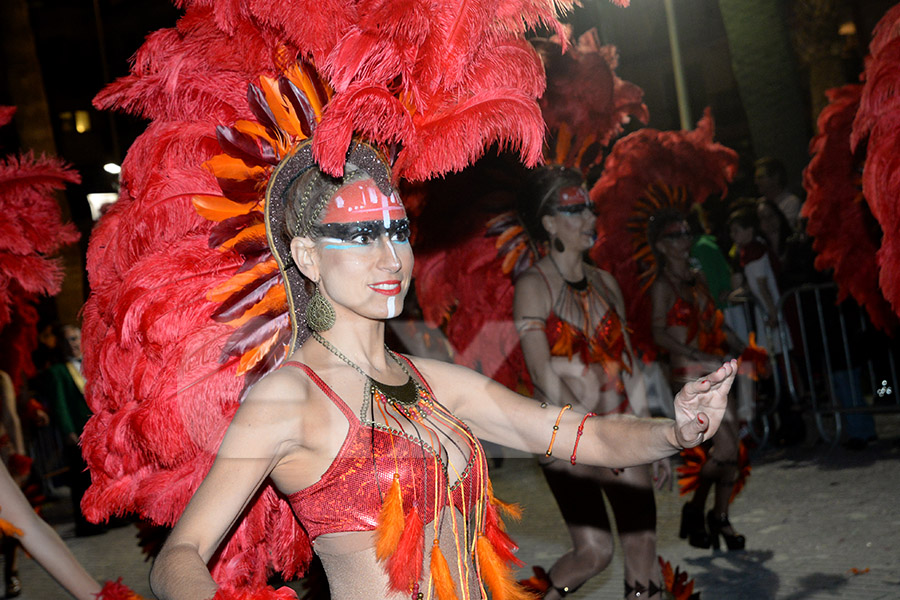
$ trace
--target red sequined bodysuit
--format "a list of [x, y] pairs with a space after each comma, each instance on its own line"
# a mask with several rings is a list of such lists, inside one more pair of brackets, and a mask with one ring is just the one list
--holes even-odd
[[[726, 338], [722, 327], [724, 319], [722, 312], [717, 309], [708, 294], [703, 294], [692, 288], [694, 302], [689, 301], [678, 295], [677, 289], [675, 295], [676, 299], [666, 315], [666, 323], [667, 327], [678, 326], [687, 327], [687, 334], [684, 343], [690, 345], [696, 337], [699, 351], [724, 357], [727, 352]], [[698, 308], [699, 301], [704, 301], [705, 307], [701, 313]]]
[[[589, 311], [583, 307], [585, 330], [558, 316], [555, 310], [551, 310], [545, 322], [545, 331], [551, 356], [567, 357], [570, 361], [577, 355], [584, 365], [600, 364], [607, 376], [601, 390], [608, 391], [613, 389], [620, 394], [625, 394], [625, 386], [622, 376], [623, 372], [631, 373], [631, 357], [627, 350], [623, 325], [618, 313], [604, 300], [608, 307], [594, 329], [590, 331]], [[571, 292], [578, 295], [581, 304], [588, 302], [587, 297], [591, 292], [597, 293], [589, 284], [586, 290]], [[626, 398], [613, 412], [626, 412], [628, 405]], [[549, 282], [540, 268], [536, 267], [544, 279], [549, 291]]]
[[[338, 454], [318, 482], [290, 495], [288, 499], [298, 519], [306, 529], [312, 541], [322, 534], [338, 532], [370, 531], [375, 529], [384, 496], [391, 485], [395, 472], [399, 475], [404, 514], [415, 507], [427, 525], [435, 516], [435, 489], [448, 490], [448, 471], [437, 450], [417, 437], [379, 423], [365, 422], [349, 408], [342, 399], [307, 366], [297, 362], [285, 363], [300, 368], [342, 412], [348, 420], [350, 428]], [[451, 502], [463, 514], [472, 516], [477, 501], [485, 496], [487, 485], [487, 469], [483, 453], [475, 437], [467, 439], [469, 455], [468, 463], [456, 482], [450, 485], [448, 493], [438, 494], [441, 509]], [[409, 363], [430, 394], [430, 390], [413, 365]]]

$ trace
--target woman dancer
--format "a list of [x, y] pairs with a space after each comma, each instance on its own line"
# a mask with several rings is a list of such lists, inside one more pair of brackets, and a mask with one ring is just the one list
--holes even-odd
[[[539, 400], [553, 406], [573, 405], [586, 413], [602, 415], [627, 414], [648, 417], [650, 413], [644, 394], [626, 394], [625, 380], [636, 366], [625, 322], [624, 299], [612, 274], [585, 263], [584, 256], [596, 241], [596, 216], [581, 173], [573, 169], [554, 167], [534, 172], [522, 210], [524, 222], [533, 240], [550, 244], [548, 254], [522, 275], [516, 283], [515, 320], [521, 338], [523, 353]], [[541, 465], [570, 533], [574, 548], [558, 559], [548, 573], [550, 587], [544, 597], [558, 600], [610, 565], [614, 547], [609, 515], [599, 500], [605, 492], [613, 511], [625, 556], [625, 598], [654, 597], [659, 593], [660, 579], [656, 549], [656, 514], [651, 466], [643, 465], [620, 470], [547, 459]], [[661, 486], [669, 476], [668, 461], [661, 461], [665, 468], [657, 483]]]
[[[664, 209], [654, 215], [647, 228], [648, 241], [656, 257], [658, 274], [651, 288], [654, 339], [658, 345], [668, 351], [673, 384], [680, 385], [702, 374], [706, 368], [719, 363], [731, 350], [736, 357], [742, 350], [742, 344], [725, 326], [701, 274], [690, 266], [691, 233], [684, 215], [674, 209]], [[691, 500], [683, 506], [680, 536], [688, 539], [692, 546], [719, 549], [719, 535], [724, 539], [729, 550], [744, 549], [745, 538], [735, 532], [728, 519], [729, 503], [738, 476], [739, 434], [736, 408], [732, 402], [726, 411], [719, 434], [711, 444], [709, 455], [700, 472], [700, 484]], [[715, 486], [713, 508], [706, 516], [707, 531], [703, 518], [708, 492]]]
[[483, 598], [483, 579], [496, 595], [512, 585], [511, 574], [498, 570], [497, 555], [509, 551], [492, 523], [496, 515], [478, 438], [561, 459], [626, 468], [663, 458], [680, 448], [698, 444], [718, 429], [736, 366], [729, 361], [705, 379], [688, 384], [676, 399], [677, 420], [592, 419], [572, 405], [545, 408], [468, 369], [440, 362], [397, 355], [384, 346], [384, 320], [398, 315], [409, 284], [412, 262], [405, 209], [390, 186], [391, 176], [383, 158], [361, 143], [351, 153], [342, 178], [330, 177], [311, 164], [308, 145], [286, 161], [272, 180], [267, 207], [268, 238], [283, 270], [289, 299], [306, 284], [316, 290], [304, 313], [291, 313], [295, 323], [308, 322], [315, 338], [293, 349], [288, 362], [253, 386], [235, 415], [211, 469], [191, 501], [155, 563], [150, 581], [160, 598], [211, 598], [218, 589], [205, 566], [266, 477], [285, 495], [310, 536], [327, 573], [333, 598]]

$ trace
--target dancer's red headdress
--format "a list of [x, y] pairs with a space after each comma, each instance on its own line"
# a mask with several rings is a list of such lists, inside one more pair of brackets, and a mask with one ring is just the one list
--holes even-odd
[[[35, 374], [30, 355], [37, 345], [37, 311], [34, 305], [39, 296], [58, 294], [62, 282], [63, 270], [59, 260], [51, 257], [58, 249], [79, 239], [80, 235], [72, 223], [63, 223], [61, 212], [53, 193], [68, 183], [80, 183], [80, 176], [60, 159], [49, 157], [35, 158], [31, 151], [21, 155], [10, 155], [0, 160], [0, 332], [0, 369], [7, 371], [17, 389], [21, 385], [23, 376]], [[13, 117], [15, 107], [0, 107], [0, 126], [6, 125]]]
[[[543, 90], [542, 67], [521, 33], [539, 23], [557, 27], [553, 9], [569, 2], [522, 0], [439, 3], [404, 0], [353, 2], [184, 0], [186, 12], [176, 28], [152, 34], [136, 56], [132, 74], [107, 87], [94, 101], [99, 108], [117, 107], [153, 120], [123, 162], [121, 198], [95, 230], [88, 256], [93, 295], [85, 308], [85, 359], [89, 403], [96, 414], [85, 430], [84, 448], [94, 481], [83, 502], [89, 518], [99, 520], [116, 513], [134, 513], [159, 524], [173, 524], [207, 471], [246, 384], [272, 368], [296, 340], [288, 328], [288, 302], [299, 289], [280, 294], [282, 274], [265, 240], [266, 187], [277, 185], [280, 159], [291, 155], [307, 166], [313, 159], [328, 173], [341, 173], [353, 136], [360, 135], [396, 159], [393, 176], [417, 180], [465, 167], [492, 141], [517, 150], [529, 165], [538, 160], [543, 128], [535, 99]], [[213, 564], [213, 577], [232, 586], [260, 586], [266, 579], [266, 564], [290, 577], [303, 570], [310, 557], [309, 543], [286, 504], [269, 485], [259, 492]], [[318, 67], [322, 82], [303, 59]]]
[[714, 122], [708, 109], [693, 131], [662, 131], [646, 128], [633, 133], [617, 141], [605, 162], [603, 174], [590, 192], [598, 211], [599, 242], [591, 254], [598, 265], [612, 273], [622, 289], [628, 311], [628, 321], [634, 329], [631, 340], [634, 346], [647, 350], [653, 348], [648, 316], [651, 312], [649, 298], [644, 292], [655, 275], [655, 261], [647, 239], [647, 227], [651, 216], [666, 207], [686, 212], [694, 202], [702, 202], [713, 193], [724, 194], [737, 169], [738, 157], [734, 151], [714, 141]]
[[[861, 86], [847, 86], [829, 92], [830, 105], [824, 109], [818, 120], [819, 132], [809, 148], [814, 155], [804, 175], [804, 185], [808, 194], [803, 210], [818, 254], [816, 266], [823, 269], [834, 268], [834, 279], [843, 298], [849, 293], [868, 310], [874, 325], [890, 329], [896, 322], [884, 301], [889, 303], [895, 313], [900, 314], [900, 202], [900, 145], [897, 134], [900, 129], [900, 108], [895, 91], [900, 82], [900, 6], [895, 6], [882, 19], [876, 27]], [[881, 234], [868, 222], [870, 212], [880, 226]]]
[[827, 91], [830, 103], [821, 113], [818, 120], [818, 133], [811, 142], [810, 150], [813, 157], [804, 172], [804, 186], [808, 195], [801, 211], [807, 220], [806, 230], [813, 237], [817, 268], [823, 270], [833, 269], [833, 279], [839, 288], [839, 299], [843, 300], [848, 294], [867, 309], [874, 326], [887, 330], [897, 321], [878, 284], [878, 264], [876, 255], [881, 242], [881, 236], [863, 195], [862, 186], [862, 168], [865, 157], [865, 149], [861, 148], [856, 152], [851, 151], [850, 140], [852, 124], [858, 110], [862, 86], [856, 83]]
[[[426, 320], [430, 325], [443, 327], [456, 353], [454, 360], [482, 372], [513, 389], [517, 389], [520, 383], [530, 386], [516, 331], [512, 324], [513, 284], [515, 278], [535, 261], [540, 250], [528, 237], [514, 209], [495, 217], [485, 226], [469, 232], [466, 238], [454, 240], [429, 251], [417, 251], [416, 290]], [[603, 158], [603, 151], [633, 115], [642, 122], [649, 120], [647, 108], [641, 101], [643, 94], [641, 88], [616, 76], [617, 54], [615, 47], [598, 45], [596, 31], [590, 30], [566, 51], [556, 41], [536, 40], [532, 42], [541, 54], [547, 73], [547, 90], [539, 102], [548, 133], [544, 149], [544, 164], [550, 166], [566, 166], [586, 171]], [[509, 189], [510, 203], [515, 203], [516, 189]], [[476, 185], [466, 193], [485, 192]], [[483, 213], [472, 218], [485, 220]]]

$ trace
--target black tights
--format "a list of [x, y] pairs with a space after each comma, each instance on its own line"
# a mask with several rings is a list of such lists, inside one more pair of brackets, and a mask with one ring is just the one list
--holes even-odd
[[[637, 598], [635, 591], [658, 586], [661, 580], [656, 549], [656, 512], [652, 484], [652, 471], [649, 465], [625, 469], [617, 474], [606, 468], [554, 464], [543, 469], [548, 483], [559, 505], [573, 543], [573, 548], [557, 560], [548, 573], [552, 587], [545, 594], [544, 599], [556, 600], [577, 589], [585, 582], [605, 569], [611, 562], [613, 555], [612, 527], [601, 495], [606, 495], [612, 509], [623, 549], [626, 587], [634, 588], [625, 598]], [[644, 591], [639, 598], [658, 598], [658, 595], [648, 596]]]

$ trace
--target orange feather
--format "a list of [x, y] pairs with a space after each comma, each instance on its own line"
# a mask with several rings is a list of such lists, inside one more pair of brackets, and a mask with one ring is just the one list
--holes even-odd
[[238, 131], [253, 137], [257, 137], [266, 140], [276, 151], [279, 157], [285, 157], [291, 150], [290, 140], [283, 136], [273, 136], [264, 126], [254, 121], [238, 120], [233, 127]]
[[251, 240], [255, 238], [264, 240], [266, 239], [265, 226], [264, 222], [259, 224], [244, 228], [231, 238], [222, 243], [219, 247], [220, 251], [229, 250], [241, 242]]
[[476, 544], [478, 566], [481, 574], [490, 589], [493, 600], [534, 600], [534, 596], [516, 583], [511, 570], [495, 552], [491, 543], [484, 535], [479, 535]]
[[265, 176], [266, 168], [259, 166], [248, 166], [240, 159], [229, 156], [225, 154], [219, 154], [205, 162], [204, 166], [215, 175], [220, 178], [236, 180], [259, 179]]
[[424, 543], [423, 533], [424, 524], [417, 510], [414, 506], [406, 517], [406, 523], [394, 554], [388, 559], [387, 568], [391, 589], [403, 592], [409, 592], [416, 583], [420, 580], [423, 563]]
[[22, 536], [23, 534], [22, 530], [17, 527], [10, 522], [4, 519], [0, 518], [0, 532], [4, 536], [15, 537]]
[[245, 374], [255, 366], [264, 358], [280, 336], [280, 332], [276, 331], [272, 336], [259, 345], [243, 354], [240, 359], [236, 373], [236, 376], [241, 376]]
[[283, 286], [276, 285], [269, 289], [260, 301], [247, 310], [239, 317], [227, 322], [236, 327], [241, 326], [255, 316], [269, 314], [273, 314], [277, 312], [281, 312], [286, 305], [286, 293]]
[[402, 500], [399, 481], [399, 474], [395, 473], [392, 483], [385, 498], [380, 512], [376, 529], [376, 556], [379, 560], [384, 561], [394, 554], [404, 528], [404, 520]]
[[458, 600], [455, 588], [455, 583], [452, 578], [448, 564], [439, 546], [436, 542], [432, 548], [430, 564], [431, 575], [434, 582], [435, 590], [438, 600]]
[[206, 295], [207, 300], [214, 302], [223, 302], [236, 292], [241, 290], [257, 279], [263, 277], [278, 268], [274, 258], [258, 264], [246, 271], [236, 274], [221, 284], [210, 290]]
[[279, 127], [294, 137], [305, 138], [299, 119], [293, 107], [289, 103], [285, 102], [281, 93], [278, 88], [278, 80], [264, 76], [260, 76], [260, 88], [264, 95], [268, 105], [274, 116]]
[[232, 217], [242, 215], [248, 213], [256, 207], [256, 203], [240, 203], [234, 202], [222, 196], [210, 195], [203, 194], [192, 196], [192, 202], [198, 213], [203, 217], [209, 220], [219, 222]]

